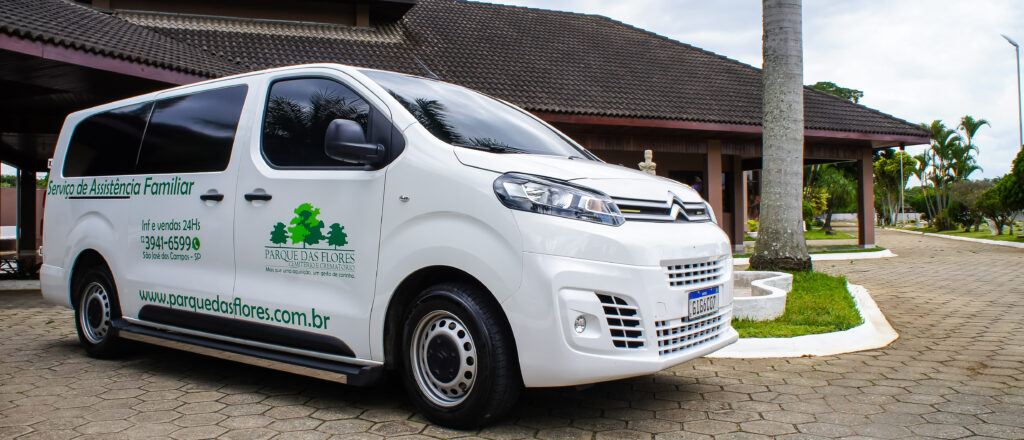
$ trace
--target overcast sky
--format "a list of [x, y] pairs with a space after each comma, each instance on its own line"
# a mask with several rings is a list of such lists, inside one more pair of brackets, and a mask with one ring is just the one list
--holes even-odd
[[[1016, 71], [1013, 47], [999, 35], [1004, 33], [1024, 45], [1024, 0], [862, 0], [858, 1], [804, 0], [804, 84], [827, 81], [865, 92], [861, 104], [915, 123], [939, 119], [954, 127], [965, 114], [989, 120], [991, 127], [981, 128], [975, 142], [981, 150], [978, 160], [984, 171], [973, 174], [971, 178], [996, 177], [1008, 173], [1013, 157], [1019, 152]], [[498, 3], [603, 15], [755, 66], [761, 67], [762, 32], [761, 5], [758, 0], [559, 0], [493, 0]], [[919, 154], [925, 146], [907, 147], [910, 154]]]

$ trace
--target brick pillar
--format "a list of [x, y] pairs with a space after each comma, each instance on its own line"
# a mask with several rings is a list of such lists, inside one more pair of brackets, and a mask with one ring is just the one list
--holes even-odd
[[872, 148], [864, 148], [858, 161], [860, 166], [860, 172], [858, 186], [858, 243], [861, 248], [869, 249], [875, 247], [874, 228], [874, 204]]
[[19, 270], [23, 271], [27, 269], [33, 270], [37, 260], [36, 229], [36, 181], [35, 172], [30, 171], [23, 168], [18, 170], [18, 230], [18, 260]]
[[[707, 150], [705, 172], [706, 180], [705, 185], [707, 189], [707, 200], [710, 204], [718, 220], [723, 221], [722, 165], [722, 145], [720, 140], [709, 140], [707, 143]], [[723, 229], [728, 233], [728, 226], [722, 225]]]
[[740, 156], [732, 156], [732, 163], [731, 170], [733, 195], [732, 212], [733, 212], [731, 230], [729, 234], [732, 240], [734, 253], [741, 253], [745, 250], [743, 242], [745, 232], [746, 210], [746, 180], [742, 168], [742, 160]]

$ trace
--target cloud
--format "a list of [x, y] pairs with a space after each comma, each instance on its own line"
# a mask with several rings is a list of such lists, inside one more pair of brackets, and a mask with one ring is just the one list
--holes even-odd
[[[1024, 44], [1024, 2], [1005, 0], [979, 0], [975, 1], [937, 0], [836, 2], [829, 0], [809, 0], [804, 2], [804, 82], [830, 81], [865, 92], [864, 105], [915, 123], [939, 119], [954, 127], [964, 114], [989, 120], [992, 126], [981, 129], [975, 141], [980, 146], [979, 163], [985, 170], [971, 177], [996, 177], [1008, 172], [1013, 158], [1019, 150], [1016, 77], [1013, 48], [998, 34], [1006, 33]], [[609, 0], [575, 0], [558, 3], [558, 10], [603, 15], [759, 67], [761, 63], [761, 4], [755, 0], [688, 1], [668, 0], [639, 0], [626, 2]], [[550, 0], [501, 0], [494, 3], [550, 8]], [[925, 146], [908, 147], [913, 154], [921, 151]]]

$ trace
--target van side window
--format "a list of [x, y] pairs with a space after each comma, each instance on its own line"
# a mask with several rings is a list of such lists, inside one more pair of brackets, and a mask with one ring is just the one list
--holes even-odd
[[227, 168], [237, 127], [248, 87], [240, 85], [156, 101], [138, 158], [137, 172], [141, 174], [205, 172], [221, 171]]
[[67, 177], [98, 176], [133, 174], [147, 121], [153, 103], [142, 103], [123, 107], [87, 117], [76, 126], [70, 140], [63, 167], [63, 175]]
[[267, 161], [274, 166], [289, 167], [334, 167], [348, 164], [331, 158], [324, 153], [323, 143], [327, 127], [333, 119], [349, 119], [358, 122], [366, 134], [370, 116], [370, 106], [351, 89], [335, 81], [317, 77], [278, 81], [272, 84], [266, 107], [262, 133], [262, 150]]

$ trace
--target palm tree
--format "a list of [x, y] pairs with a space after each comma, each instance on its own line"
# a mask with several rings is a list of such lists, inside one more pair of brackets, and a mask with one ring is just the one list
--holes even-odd
[[959, 127], [964, 132], [964, 138], [966, 141], [968, 146], [978, 152], [972, 141], [978, 130], [985, 125], [990, 125], [988, 121], [984, 119], [975, 120], [971, 115], [965, 115], [961, 120]]
[[761, 270], [783, 270], [806, 271], [812, 268], [802, 228], [802, 193], [803, 143], [804, 122], [803, 114], [802, 57], [802, 0], [762, 0], [763, 12], [763, 154], [761, 224], [757, 243], [750, 261], [751, 268]]
[[934, 219], [935, 213], [931, 200], [928, 196], [927, 191], [927, 184], [931, 173], [930, 169], [932, 157], [928, 150], [926, 150], [920, 154], [913, 156], [917, 164], [912, 174], [917, 177], [921, 184], [922, 194], [925, 203], [928, 216], [929, 219]]

